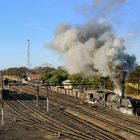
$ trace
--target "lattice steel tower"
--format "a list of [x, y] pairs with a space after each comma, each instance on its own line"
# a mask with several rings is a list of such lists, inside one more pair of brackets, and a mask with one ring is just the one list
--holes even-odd
[[30, 71], [31, 66], [30, 53], [30, 40], [27, 40], [28, 43], [27, 48], [28, 49], [27, 54], [27, 66]]

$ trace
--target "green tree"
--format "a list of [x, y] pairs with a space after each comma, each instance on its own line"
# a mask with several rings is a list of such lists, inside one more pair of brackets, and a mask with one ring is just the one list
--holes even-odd
[[50, 81], [49, 79], [50, 84], [61, 84], [63, 80], [64, 82], [65, 78], [66, 77], [62, 77], [64, 76], [58, 74], [54, 74], [50, 79]]
[[69, 80], [73, 83], [79, 84], [82, 83], [83, 79], [81, 74], [70, 74], [68, 77]]
[[50, 79], [52, 76], [52, 74], [50, 73], [44, 73], [46, 74], [41, 74], [41, 80], [44, 82], [48, 83]]

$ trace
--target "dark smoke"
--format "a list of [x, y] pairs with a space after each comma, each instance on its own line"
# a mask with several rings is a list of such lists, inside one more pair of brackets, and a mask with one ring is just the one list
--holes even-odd
[[[61, 57], [63, 57], [67, 64], [66, 68], [68, 69], [70, 73], [81, 73], [85, 75], [86, 76], [96, 75], [105, 76], [103, 77], [109, 76], [112, 81], [114, 82], [115, 86], [115, 93], [122, 95], [123, 93], [123, 87], [124, 79], [135, 67], [135, 56], [132, 56], [127, 53], [124, 44], [124, 40], [120, 39], [116, 37], [112, 30], [112, 28], [105, 20], [105, 18], [101, 18], [100, 20], [91, 20], [84, 25], [81, 25], [73, 27], [67, 24], [60, 24], [56, 29], [54, 34], [54, 38], [51, 42], [46, 44], [45, 47], [53, 49], [59, 53]], [[106, 4], [102, 6], [103, 8], [111, 6], [112, 1], [114, 2], [111, 8], [111, 9], [115, 6], [121, 5], [122, 4], [126, 2], [126, 0], [108, 0]], [[103, 0], [94, 0], [92, 4], [92, 7], [99, 6], [102, 4]]]
[[54, 40], [48, 44], [46, 44], [46, 47], [49, 48], [56, 50], [58, 53], [65, 58], [67, 62], [67, 66], [66, 66], [70, 73], [82, 73], [86, 76], [97, 75], [105, 76], [109, 76], [111, 80], [113, 80], [116, 87], [114, 91], [120, 95], [122, 95], [122, 84], [124, 77], [124, 72], [128, 74], [134, 69], [135, 65], [135, 58], [134, 56], [130, 56], [126, 51], [124, 45], [124, 41], [115, 37], [111, 30], [111, 26], [107, 25], [103, 25], [97, 22], [91, 23], [92, 22], [88, 23], [84, 26], [73, 27], [61, 25], [57, 28]]

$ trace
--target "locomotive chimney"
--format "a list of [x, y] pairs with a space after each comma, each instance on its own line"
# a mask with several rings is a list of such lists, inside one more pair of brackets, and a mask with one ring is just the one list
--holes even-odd
[[122, 76], [122, 90], [121, 88], [122, 92], [121, 90], [122, 94], [122, 97], [124, 97], [125, 87], [125, 79], [127, 74], [126, 71], [121, 72], [123, 73]]

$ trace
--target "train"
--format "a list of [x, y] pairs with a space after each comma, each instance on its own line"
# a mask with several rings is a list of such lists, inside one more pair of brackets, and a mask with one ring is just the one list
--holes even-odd
[[119, 96], [119, 95], [114, 93], [114, 92], [97, 91], [87, 91], [86, 94], [85, 101], [92, 104], [99, 106], [105, 107], [108, 108], [113, 108], [111, 109], [116, 110], [120, 112], [128, 115], [139, 116], [140, 116], [140, 100], [138, 99], [136, 99], [131, 97], [125, 96]]
[[[84, 99], [84, 101], [94, 105], [111, 109], [116, 110], [120, 112], [128, 115], [139, 116], [140, 116], [140, 100], [131, 97], [125, 96], [121, 96], [111, 91], [99, 90], [86, 90], [84, 91], [66, 88], [65, 87], [61, 88], [57, 86], [49, 86], [51, 87], [50, 90], [62, 93], [63, 94], [67, 94], [74, 97]], [[5, 79], [4, 82], [4, 88], [3, 90], [4, 96], [8, 96], [9, 94], [8, 79]], [[84, 94], [84, 98], [83, 96]]]

